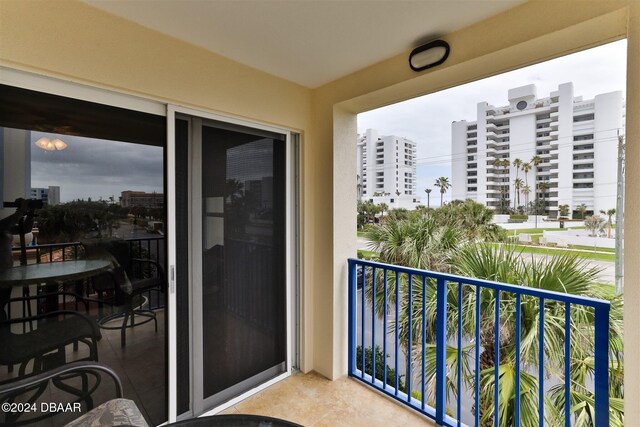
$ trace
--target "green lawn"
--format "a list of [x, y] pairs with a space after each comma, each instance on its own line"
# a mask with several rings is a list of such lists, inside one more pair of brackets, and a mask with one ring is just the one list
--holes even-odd
[[361, 259], [374, 259], [374, 260], [378, 259], [379, 255], [379, 253], [378, 252], [365, 250], [359, 249], [357, 252], [357, 257]]
[[579, 227], [568, 227], [564, 229], [554, 228], [533, 228], [523, 229], [507, 230], [510, 235], [517, 235], [522, 233], [536, 235], [534, 234], [538, 234], [542, 235], [544, 231], [559, 231], [571, 229], [584, 229], [584, 225]]
[[559, 255], [566, 252], [574, 253], [583, 258], [591, 259], [600, 261], [615, 262], [615, 253], [606, 254], [583, 250], [576, 250], [571, 248], [560, 250], [536, 246], [522, 245], [515, 245], [515, 248], [523, 253], [550, 255]]
[[595, 251], [593, 250], [600, 252], [607, 252], [615, 254], [615, 249], [613, 248], [607, 248], [595, 247], [595, 249], [591, 246], [573, 245], [569, 245], [571, 249], [575, 249], [587, 251]]

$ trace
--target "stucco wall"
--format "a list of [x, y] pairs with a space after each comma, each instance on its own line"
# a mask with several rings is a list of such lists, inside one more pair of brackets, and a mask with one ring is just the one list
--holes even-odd
[[[355, 149], [345, 151], [344, 146], [353, 145], [354, 136], [339, 129], [340, 123], [350, 123], [347, 116], [371, 109], [560, 56], [628, 36], [629, 67], [627, 101], [627, 187], [634, 187], [627, 192], [626, 237], [625, 254], [638, 254], [640, 249], [640, 224], [640, 207], [631, 205], [640, 195], [640, 187], [631, 183], [640, 182], [640, 148], [638, 144], [640, 125], [628, 118], [640, 117], [640, 23], [638, 2], [632, 1], [609, 2], [599, 1], [573, 1], [553, 2], [533, 1], [470, 27], [442, 37], [453, 47], [447, 62], [434, 70], [415, 75], [407, 65], [407, 52], [329, 84], [314, 91], [314, 115], [322, 118], [312, 130], [314, 139], [329, 140], [333, 132], [333, 157], [324, 156], [316, 166], [325, 171], [325, 176], [332, 172], [334, 194], [325, 186], [312, 189], [317, 198], [333, 205], [332, 251], [319, 253], [315, 261], [333, 268], [333, 284], [325, 281], [326, 273], [318, 271], [312, 279], [315, 287], [316, 325], [331, 325], [333, 336], [315, 334], [314, 367], [333, 379], [346, 373], [346, 336], [340, 332], [346, 330], [347, 316], [340, 304], [334, 304], [334, 313], [318, 310], [325, 301], [339, 301], [346, 296], [346, 258], [355, 254], [355, 200], [344, 196], [355, 183]], [[640, 264], [630, 260], [628, 255], [625, 267], [627, 308], [640, 301], [640, 289], [633, 285], [640, 280]], [[625, 391], [628, 403], [640, 399], [640, 371], [631, 364], [626, 371]], [[626, 360], [634, 360], [640, 348], [640, 334], [628, 328], [625, 336]], [[625, 325], [640, 322], [640, 314], [625, 310]], [[627, 404], [627, 418], [635, 420], [640, 414], [640, 409]], [[324, 120], [332, 111], [337, 112], [333, 123]]]
[[[303, 134], [302, 153], [302, 252], [303, 298], [302, 370], [314, 369], [332, 379], [346, 373], [346, 258], [355, 255], [356, 157], [355, 143], [356, 113], [500, 73], [617, 39], [628, 34], [629, 46], [627, 109], [627, 171], [626, 254], [640, 253], [640, 204], [634, 203], [640, 196], [640, 161], [640, 121], [629, 119], [640, 117], [640, 13], [637, 1], [532, 1], [495, 17], [443, 37], [453, 48], [446, 64], [418, 75], [408, 68], [406, 52], [312, 91], [113, 16], [76, 1], [18, 1], [0, 0], [0, 65], [31, 71], [183, 105], [226, 113], [300, 130]], [[629, 254], [625, 268], [627, 308], [640, 302], [640, 266]], [[640, 322], [640, 313], [626, 310], [625, 357], [635, 361], [640, 351], [640, 330], [630, 327]], [[632, 362], [627, 368], [625, 390], [628, 402], [640, 401], [640, 370]], [[640, 419], [640, 408], [628, 404], [627, 419]]]

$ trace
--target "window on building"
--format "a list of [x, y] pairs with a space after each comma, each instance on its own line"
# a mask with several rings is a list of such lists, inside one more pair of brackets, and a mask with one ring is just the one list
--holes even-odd
[[594, 120], [594, 113], [589, 113], [591, 114], [578, 115], [574, 116], [573, 121], [576, 122], [580, 122], [585, 121]]

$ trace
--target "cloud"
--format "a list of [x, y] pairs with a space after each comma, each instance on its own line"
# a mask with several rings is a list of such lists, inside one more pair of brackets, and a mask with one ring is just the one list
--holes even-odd
[[[164, 156], [162, 147], [148, 146], [137, 144], [73, 136], [32, 132], [31, 151], [31, 186], [35, 188], [56, 185], [61, 187], [61, 201], [68, 201], [79, 198], [106, 199], [112, 195], [117, 200], [121, 192], [127, 190], [134, 190], [163, 192], [163, 174]], [[44, 135], [50, 138], [58, 137], [68, 144], [67, 150], [59, 151], [46, 151], [35, 146], [35, 141]]]
[[598, 94], [616, 91], [626, 91], [626, 39], [523, 68], [367, 112], [358, 115], [358, 133], [364, 133], [368, 128], [377, 129], [381, 135], [395, 135], [405, 137], [417, 143], [419, 195], [427, 186], [432, 187], [433, 180], [447, 171], [450, 177], [451, 151], [451, 122], [460, 120], [475, 121], [477, 104], [485, 101], [496, 106], [508, 105], [507, 95], [508, 89], [535, 83], [539, 98], [549, 97], [550, 92], [557, 90], [559, 84], [573, 81], [575, 94], [589, 100]]

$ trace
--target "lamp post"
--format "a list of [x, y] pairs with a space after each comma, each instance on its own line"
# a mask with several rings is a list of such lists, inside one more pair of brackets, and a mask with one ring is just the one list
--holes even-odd
[[432, 190], [428, 188], [424, 190], [427, 194], [428, 200], [427, 204], [428, 202], [428, 210], [430, 207], [430, 194]]

